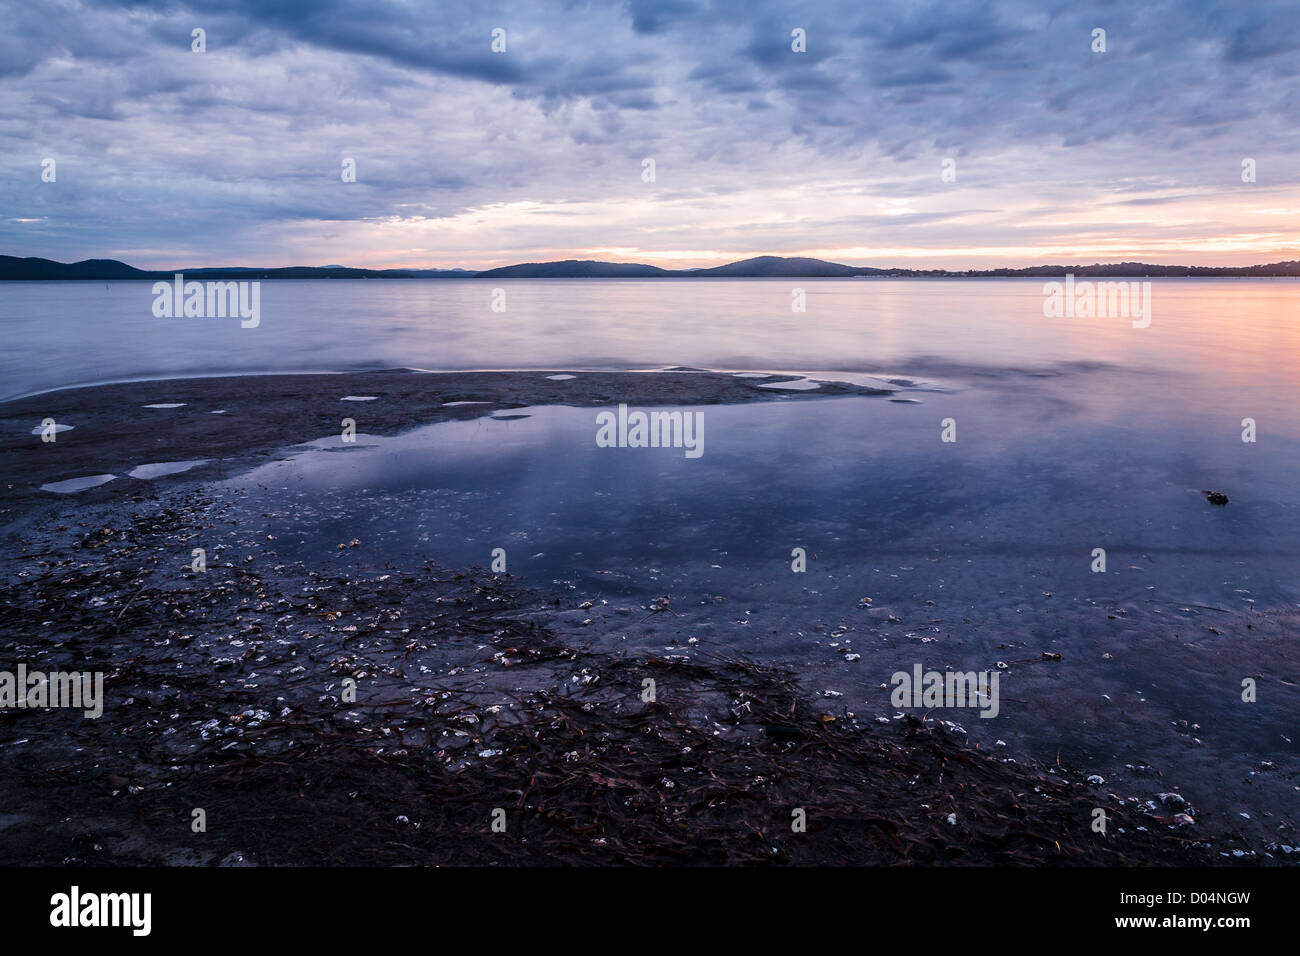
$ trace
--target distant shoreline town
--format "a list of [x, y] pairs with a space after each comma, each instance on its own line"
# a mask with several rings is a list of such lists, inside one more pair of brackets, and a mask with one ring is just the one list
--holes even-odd
[[1300, 260], [1236, 267], [1181, 266], [1130, 262], [1084, 265], [1039, 265], [1026, 267], [977, 270], [918, 269], [853, 266], [810, 258], [761, 256], [710, 268], [672, 270], [646, 264], [577, 260], [520, 264], [479, 271], [460, 269], [364, 269], [337, 265], [271, 268], [224, 267], [142, 270], [114, 259], [90, 259], [68, 264], [41, 258], [0, 256], [0, 280], [33, 281], [93, 281], [170, 279], [177, 271], [205, 279], [312, 279], [427, 278], [526, 279], [549, 278], [777, 278], [796, 279], [829, 278], [1060, 278], [1069, 275], [1084, 277], [1167, 278], [1300, 277]]

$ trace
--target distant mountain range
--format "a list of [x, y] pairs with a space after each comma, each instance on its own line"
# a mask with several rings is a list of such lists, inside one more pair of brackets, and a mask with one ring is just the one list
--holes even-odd
[[92, 259], [71, 263], [62, 263], [41, 258], [0, 256], [0, 280], [73, 280], [168, 279], [182, 271], [186, 276], [202, 279], [238, 279], [409, 278], [472, 278], [476, 273], [468, 270], [408, 269], [375, 270], [338, 266], [311, 267], [305, 266], [274, 268], [240, 267], [188, 268], [169, 270], [141, 270], [113, 259]]
[[73, 263], [61, 263], [43, 258], [0, 256], [0, 280], [74, 280], [171, 279], [178, 271], [191, 278], [208, 280], [422, 278], [469, 278], [492, 279], [527, 278], [839, 278], [867, 277], [932, 278], [1007, 277], [1061, 277], [1069, 274], [1085, 277], [1300, 277], [1300, 260], [1241, 267], [1176, 266], [1132, 262], [1085, 265], [1054, 265], [958, 271], [852, 266], [815, 259], [760, 256], [712, 268], [672, 270], [650, 265], [583, 260], [520, 264], [481, 271], [458, 269], [395, 269], [375, 270], [340, 266], [263, 268], [249, 267], [186, 268], [173, 270], [141, 270], [113, 259], [91, 259]]

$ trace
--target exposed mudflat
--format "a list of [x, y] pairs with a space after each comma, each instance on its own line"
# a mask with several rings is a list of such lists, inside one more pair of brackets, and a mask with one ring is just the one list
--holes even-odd
[[[1043, 768], [979, 751], [956, 723], [908, 716], [892, 721], [809, 694], [791, 672], [713, 653], [613, 654], [585, 648], [566, 618], [584, 609], [481, 571], [276, 564], [257, 531], [235, 520], [239, 507], [192, 491], [151, 497], [140, 511], [100, 504], [28, 541], [28, 554], [9, 554], [0, 605], [5, 655], [35, 670], [104, 670], [105, 712], [96, 720], [68, 710], [11, 710], [0, 713], [0, 769], [7, 815], [1, 854], [5, 864], [439, 864], [502, 863], [1179, 864], [1215, 861], [1201, 828], [1171, 823], [1181, 807], [1149, 807], [1059, 767]], [[202, 574], [187, 568], [188, 548], [199, 537], [224, 541]], [[1096, 806], [1110, 816], [1107, 837], [1089, 829]], [[207, 831], [193, 832], [194, 809], [203, 809]], [[791, 830], [798, 810], [806, 817], [806, 833]]]
[[[140, 465], [207, 458], [210, 462], [191, 476], [213, 477], [287, 446], [341, 431], [341, 421], [364, 410], [365, 431], [378, 435], [445, 420], [476, 418], [497, 410], [549, 404], [593, 406], [735, 404], [793, 398], [762, 387], [764, 383], [798, 380], [799, 376], [777, 375], [749, 378], [707, 371], [617, 372], [578, 372], [559, 379], [547, 372], [466, 372], [444, 373], [390, 370], [377, 372], [219, 377], [137, 382], [60, 390], [0, 404], [0, 520], [10, 513], [1, 509], [34, 496], [41, 485], [99, 474], [123, 475]], [[827, 381], [808, 397], [890, 394], [886, 389]], [[42, 443], [40, 436], [45, 419], [53, 419], [56, 442]], [[120, 494], [121, 485], [103, 495]]]
[[[8, 430], [1, 454], [0, 669], [104, 671], [105, 713], [96, 720], [68, 710], [0, 709], [0, 855], [5, 863], [468, 863], [1193, 864], [1292, 861], [1295, 766], [1248, 756], [1273, 728], [1243, 738], [1246, 762], [1229, 766], [1195, 736], [1201, 677], [1254, 672], [1270, 693], [1293, 693], [1290, 613], [1201, 607], [1132, 600], [1094, 608], [1051, 597], [1033, 611], [990, 594], [978, 620], [893, 597], [840, 606], [830, 589], [802, 646], [832, 662], [809, 669], [757, 658], [750, 634], [787, 626], [775, 587], [743, 606], [647, 598], [631, 584], [600, 595], [588, 580], [562, 582], [413, 559], [406, 549], [384, 545], [387, 516], [368, 535], [333, 539], [325, 513], [356, 493], [258, 488], [249, 467], [303, 454], [289, 446], [339, 433], [342, 419], [364, 413], [364, 433], [387, 436], [439, 421], [516, 417], [520, 409], [549, 405], [719, 405], [891, 394], [881, 389], [825, 383], [810, 391], [762, 388], [781, 379], [686, 371], [643, 373], [426, 373], [396, 372], [146, 382], [52, 393], [0, 405]], [[892, 708], [874, 676], [919, 657], [940, 665], [1009, 662], [1003, 706], [1012, 723]], [[1180, 656], [1166, 688], [1106, 708], [1096, 692], [1101, 656]], [[1132, 742], [1128, 770], [1100, 781], [1073, 754], [1101, 750], [1117, 733]], [[1177, 779], [1200, 773], [1232, 792], [1207, 809]], [[40, 485], [107, 473], [117, 478], [81, 492], [43, 493]], [[845, 694], [823, 692], [831, 664], [847, 674], [849, 649], [867, 676], [844, 679]], [[1052, 760], [1034, 757], [1073, 713], [1080, 723]], [[1083, 628], [1097, 653], [1050, 657]], [[46, 444], [31, 429], [47, 417], [74, 426]], [[680, 594], [690, 576], [669, 571], [651, 585]], [[1241, 792], [1256, 810], [1247, 829], [1232, 808]], [[1091, 828], [1098, 807], [1109, 819], [1104, 836]], [[191, 829], [194, 808], [205, 810], [206, 832]], [[206, 570], [192, 570], [193, 548], [205, 549]], [[439, 513], [454, 530], [463, 504]], [[1279, 673], [1258, 670], [1276, 647]], [[790, 827], [801, 809], [807, 832]]]

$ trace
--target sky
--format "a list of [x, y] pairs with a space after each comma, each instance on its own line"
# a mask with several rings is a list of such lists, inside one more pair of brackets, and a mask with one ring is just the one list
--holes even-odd
[[[940, 3], [659, 0], [551, 3], [207, 0], [161, 4], [0, 0], [0, 254], [57, 259], [117, 258], [143, 268], [317, 265], [472, 268], [571, 258], [703, 267], [761, 254], [813, 256], [857, 265], [953, 268], [1130, 261], [1231, 266], [1300, 258], [1300, 4], [1253, 0], [1239, 3], [946, 0]], [[355, 162], [355, 182], [344, 182], [345, 159]]]

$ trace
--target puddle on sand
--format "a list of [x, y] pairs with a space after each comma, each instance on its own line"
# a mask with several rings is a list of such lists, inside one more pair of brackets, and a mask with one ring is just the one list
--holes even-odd
[[104, 484], [115, 479], [117, 475], [109, 474], [97, 475], [54, 482], [40, 486], [40, 490], [63, 494], [78, 492]]
[[128, 472], [128, 476], [137, 479], [151, 479], [181, 473], [208, 462], [212, 459], [201, 459], [197, 460], [164, 462], [140, 465]]
[[[526, 573], [598, 583], [593, 570], [620, 567], [631, 591], [649, 592], [677, 579], [707, 589], [734, 570], [739, 595], [778, 602], [785, 584], [814, 580], [796, 575], [759, 586], [773, 563], [799, 545], [820, 556], [814, 567], [856, 577], [878, 603], [927, 601], [973, 609], [1041, 602], [1045, 591], [1070, 592], [1091, 600], [1161, 597], [1172, 601], [1243, 604], [1242, 590], [1262, 607], [1300, 603], [1300, 509], [1291, 506], [1285, 453], [1250, 463], [1250, 492], [1220, 509], [1184, 492], [1195, 474], [1212, 471], [1234, 489], [1245, 482], [1223, 473], [1242, 466], [1227, 443], [1202, 442], [1197, 432], [1157, 440], [1139, 431], [1124, 441], [1129, 457], [1115, 461], [1113, 423], [1040, 426], [1031, 402], [1024, 416], [1013, 416], [999, 399], [972, 393], [930, 393], [933, 427], [918, 425], [912, 410], [877, 398], [836, 398], [810, 402], [702, 407], [704, 454], [694, 461], [672, 448], [597, 448], [596, 409], [549, 406], [420, 427], [394, 437], [364, 436], [367, 447], [345, 446], [333, 435], [300, 447], [293, 461], [264, 465], [237, 481], [285, 490], [350, 494], [352, 521], [382, 527], [388, 542], [452, 565], [482, 562], [493, 541], [533, 539], [552, 559], [529, 567]], [[940, 442], [940, 420], [961, 412], [961, 442]], [[1093, 547], [1108, 548], [1109, 574], [1090, 574]], [[369, 505], [373, 496], [406, 503], [389, 511]], [[350, 455], [312, 453], [313, 449], [355, 448]]]
[[811, 389], [823, 384], [842, 384], [874, 389], [892, 390], [905, 389], [919, 391], [949, 391], [953, 385], [932, 381], [921, 382], [914, 379], [890, 375], [886, 373], [863, 373], [859, 372], [770, 370], [765, 372], [755, 371], [734, 371], [730, 373], [733, 377], [751, 379], [778, 377], [795, 377], [800, 381], [768, 383], [759, 387], [786, 388], [803, 390]]

